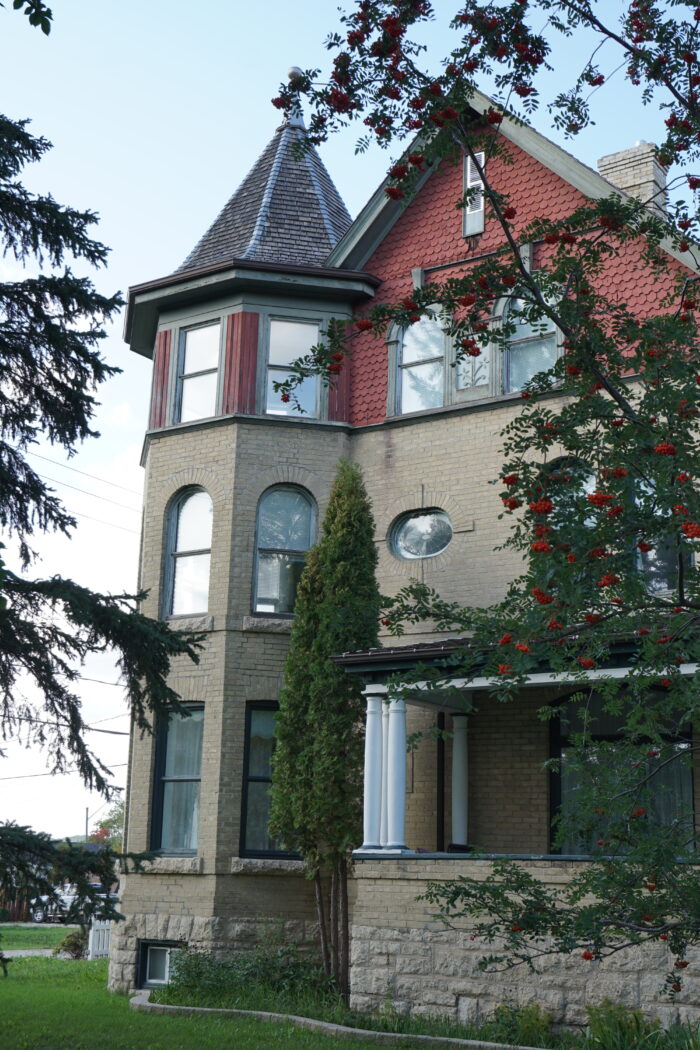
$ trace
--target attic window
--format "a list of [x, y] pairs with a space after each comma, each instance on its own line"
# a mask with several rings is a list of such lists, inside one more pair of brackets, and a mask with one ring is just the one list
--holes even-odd
[[[464, 192], [474, 191], [471, 200], [463, 210], [463, 236], [468, 237], [482, 233], [484, 229], [484, 203], [483, 181], [479, 175], [479, 171], [471, 156], [465, 155], [464, 160]], [[475, 153], [479, 166], [483, 169], [485, 158], [484, 152]]]

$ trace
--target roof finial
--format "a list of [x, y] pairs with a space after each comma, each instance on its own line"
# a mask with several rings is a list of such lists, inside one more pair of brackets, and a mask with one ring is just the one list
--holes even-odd
[[[287, 126], [305, 129], [303, 113], [297, 92], [296, 100], [294, 104], [288, 112], [287, 119]], [[297, 66], [292, 66], [288, 71], [288, 78], [290, 82], [290, 86], [293, 90], [296, 81], [303, 76], [303, 70]]]

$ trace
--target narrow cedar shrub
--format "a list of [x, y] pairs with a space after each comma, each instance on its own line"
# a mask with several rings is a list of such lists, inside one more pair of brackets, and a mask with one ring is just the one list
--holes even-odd
[[[318, 545], [310, 551], [297, 593], [294, 622], [280, 700], [271, 797], [271, 832], [288, 848], [300, 853], [307, 863], [309, 876], [314, 879], [324, 969], [335, 979], [342, 993], [347, 994], [348, 939], [347, 922], [347, 871], [352, 848], [359, 840], [361, 821], [363, 726], [363, 702], [360, 683], [332, 662], [333, 655], [377, 646], [381, 599], [375, 577], [377, 558], [370, 502], [357, 464], [340, 460]], [[330, 876], [330, 895], [323, 881], [322, 872]]]

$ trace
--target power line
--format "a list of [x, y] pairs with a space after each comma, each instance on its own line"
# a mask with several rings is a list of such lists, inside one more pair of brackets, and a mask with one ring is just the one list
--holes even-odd
[[48, 476], [39, 474], [42, 479], [62, 486], [103, 501], [138, 514], [141, 508], [135, 508], [92, 492]]
[[[39, 774], [32, 774], [4, 777], [0, 777], [0, 781], [8, 781], [20, 779], [26, 779], [62, 775], [71, 775], [79, 771], [76, 769], [72, 769], [59, 772], [50, 772]], [[127, 767], [127, 763], [120, 763], [112, 766], [111, 769]]]
[[[70, 728], [70, 723], [66, 722], [58, 722], [51, 720], [46, 720], [24, 716], [15, 716], [17, 721], [21, 722], [66, 728]], [[112, 735], [129, 736], [130, 734], [125, 731], [117, 731], [106, 729], [98, 729], [91, 725], [83, 724], [80, 731], [89, 731]]]
[[51, 458], [39, 454], [27, 449], [27, 454], [61, 467], [62, 468], [98, 481], [102, 483], [122, 490], [135, 495], [142, 496], [140, 491], [131, 489], [108, 480], [102, 477], [83, 471]]
[[[85, 676], [79, 675], [76, 678], [81, 681], [85, 681], [125, 689], [127, 684], [120, 682], [110, 682]], [[120, 715], [115, 717], [124, 717]], [[102, 721], [108, 720], [106, 719]]]
[[68, 509], [69, 514], [74, 517], [92, 521], [104, 525], [124, 531], [138, 536], [140, 531], [123, 526], [118, 525], [112, 522], [107, 522], [101, 519], [99, 519], [83, 513], [78, 513]]

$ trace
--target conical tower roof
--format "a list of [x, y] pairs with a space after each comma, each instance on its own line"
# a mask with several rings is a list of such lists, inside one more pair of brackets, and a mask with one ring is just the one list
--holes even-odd
[[320, 266], [351, 224], [351, 218], [317, 152], [313, 148], [298, 157], [293, 147], [303, 138], [304, 128], [301, 112], [297, 111], [281, 125], [247, 176], [206, 233], [176, 272], [180, 272], [235, 259], [284, 264]]

